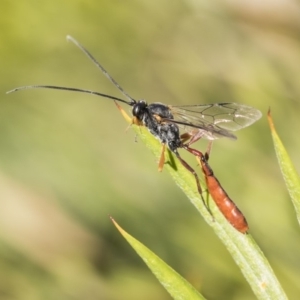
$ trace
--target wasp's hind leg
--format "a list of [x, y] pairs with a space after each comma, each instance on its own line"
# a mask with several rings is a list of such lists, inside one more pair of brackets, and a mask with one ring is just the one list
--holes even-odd
[[[205, 206], [207, 210], [211, 216], [214, 222], [214, 216], [210, 208], [210, 203], [209, 199], [210, 195], [209, 191], [207, 187], [207, 182], [206, 184], [206, 188], [205, 190], [206, 194], [206, 198], [204, 202], [204, 197], [202, 198]], [[200, 156], [196, 155], [196, 160], [199, 166], [201, 167], [201, 159], [205, 159], [207, 161], [209, 156], [207, 152], [203, 155], [200, 151]], [[203, 192], [202, 193], [203, 195]]]
[[[201, 160], [203, 159], [207, 162], [212, 143], [209, 143], [209, 148], [208, 148], [206, 153], [204, 154], [201, 152], [186, 145], [183, 148], [194, 155], [200, 167], [202, 166]], [[212, 218], [214, 222], [214, 217], [209, 205], [209, 192], [207, 187], [207, 194], [206, 201], [204, 199], [202, 190], [200, 188], [199, 194], [200, 192], [202, 200], [204, 204], [204, 205], [209, 213], [212, 217]], [[205, 176], [206, 185], [207, 186], [207, 177]], [[197, 176], [196, 181], [200, 182]], [[202, 169], [203, 171], [203, 168]], [[200, 183], [199, 184], [200, 186]]]
[[[198, 192], [205, 207], [209, 213], [212, 217], [213, 219], [213, 215], [209, 207], [204, 199], [203, 194], [203, 192], [200, 183], [199, 178], [196, 172], [186, 161], [182, 159], [177, 150], [176, 152], [174, 152], [177, 157], [182, 165], [194, 176], [196, 183]], [[186, 151], [187, 150], [191, 148], [186, 149], [185, 147]], [[201, 154], [202, 156], [202, 153]]]

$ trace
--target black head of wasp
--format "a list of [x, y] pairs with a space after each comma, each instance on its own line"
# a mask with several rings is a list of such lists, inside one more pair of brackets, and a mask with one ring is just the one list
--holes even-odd
[[[129, 117], [121, 107], [117, 104], [123, 115], [127, 119], [131, 119], [131, 123], [141, 126], [145, 126], [150, 132], [154, 136], [162, 143], [162, 148], [161, 157], [159, 161], [159, 171], [163, 170], [165, 146], [173, 153], [187, 170], [192, 173], [195, 178], [198, 190], [202, 198], [202, 192], [197, 174], [191, 166], [186, 161], [182, 159], [178, 151], [179, 148], [183, 148], [193, 153], [189, 146], [201, 138], [205, 138], [211, 141], [221, 137], [227, 137], [233, 139], [237, 139], [232, 132], [251, 125], [261, 117], [261, 112], [255, 108], [235, 103], [221, 103], [201, 105], [172, 106], [161, 103], [153, 103], [149, 104], [143, 100], [135, 100], [128, 94], [122, 88], [109, 74], [102, 66], [80, 43], [70, 36], [67, 36], [67, 40], [73, 42], [103, 73], [117, 88], [127, 100], [122, 99], [98, 92], [82, 89], [67, 87], [44, 85], [35, 85], [19, 87], [7, 92], [9, 93], [21, 90], [41, 88], [63, 90], [92, 94], [124, 103], [132, 107], [132, 112], [133, 118]], [[183, 134], [180, 133], [180, 127], [183, 131]]]

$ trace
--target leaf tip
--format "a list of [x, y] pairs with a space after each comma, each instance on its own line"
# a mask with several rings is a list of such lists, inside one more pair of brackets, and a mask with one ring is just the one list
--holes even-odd
[[270, 128], [272, 132], [275, 131], [275, 127], [273, 121], [271, 113], [271, 108], [269, 107], [267, 115], [268, 120]]
[[112, 216], [109, 215], [109, 217], [112, 222], [119, 232], [124, 236], [126, 233], [115, 220]]
[[109, 217], [113, 224], [117, 227], [118, 227], [118, 225], [114, 218], [110, 215], [109, 216]]

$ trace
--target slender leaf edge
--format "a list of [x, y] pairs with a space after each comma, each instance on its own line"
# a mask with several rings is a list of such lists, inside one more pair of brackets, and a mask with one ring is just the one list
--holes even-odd
[[158, 280], [163, 286], [167, 290], [174, 300], [205, 300], [205, 298], [185, 279], [180, 275], [172, 268], [168, 265], [155, 254], [144, 245], [125, 231], [110, 215], [110, 219], [121, 234], [142, 259]]
[[276, 130], [271, 113], [271, 109], [269, 109], [268, 114], [268, 120], [274, 146], [275, 151], [280, 169], [285, 183], [295, 209], [299, 225], [300, 223], [300, 178], [289, 156], [287, 151], [282, 142]]

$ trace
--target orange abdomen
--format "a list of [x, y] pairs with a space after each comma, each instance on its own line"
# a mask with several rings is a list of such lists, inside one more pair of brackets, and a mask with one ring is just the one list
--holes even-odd
[[242, 213], [235, 204], [229, 197], [228, 195], [222, 187], [216, 177], [212, 175], [213, 176], [206, 176], [206, 182], [208, 190], [211, 196], [221, 212], [224, 216], [231, 224], [235, 228], [242, 233], [246, 233], [249, 228], [246, 219]]
[[202, 168], [203, 174], [204, 172], [207, 188], [209, 193], [221, 212], [231, 225], [235, 228], [242, 233], [246, 233], [249, 228], [246, 219], [242, 213], [231, 199], [223, 188], [218, 180], [215, 176], [205, 157], [201, 153], [200, 157], [200, 161]]

